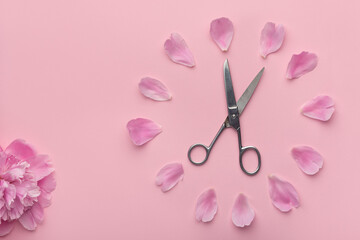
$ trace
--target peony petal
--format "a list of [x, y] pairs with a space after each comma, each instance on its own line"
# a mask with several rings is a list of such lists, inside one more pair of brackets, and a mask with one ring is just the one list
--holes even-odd
[[303, 115], [304, 115], [311, 118], [323, 121], [328, 121], [331, 117], [335, 110], [333, 101], [329, 96], [321, 95], [320, 95], [309, 101], [302, 106], [302, 111]]
[[28, 210], [19, 218], [19, 222], [21, 223], [24, 228], [30, 231], [36, 230], [37, 224], [34, 217], [33, 216], [30, 210]]
[[8, 168], [1, 173], [0, 176], [1, 178], [7, 180], [5, 181], [11, 182], [15, 181], [15, 180], [23, 178], [24, 175], [26, 171], [29, 167], [30, 165], [26, 162], [24, 161], [16, 163], [12, 162], [11, 160], [20, 161], [14, 157], [7, 158], [7, 160], [11, 159], [10, 160], [5, 162], [10, 165], [11, 163], [11, 166], [7, 166]]
[[253, 220], [255, 216], [255, 212], [254, 211], [249, 204], [247, 199], [245, 195], [241, 193], [241, 195], [240, 193], [235, 201], [232, 212], [232, 220], [235, 226], [240, 227], [249, 226]]
[[49, 193], [45, 191], [41, 190], [41, 193], [39, 197], [37, 198], [38, 202], [42, 208], [45, 208], [50, 206], [51, 204], [51, 193]]
[[212, 38], [214, 41], [222, 51], [227, 51], [231, 43], [233, 37], [234, 31], [233, 23], [227, 18], [223, 17], [219, 18], [212, 21], [210, 27], [210, 34]]
[[161, 187], [162, 192], [166, 192], [173, 188], [179, 181], [183, 179], [184, 172], [183, 167], [181, 163], [172, 163], [165, 165], [159, 172], [156, 177], [156, 184]]
[[49, 193], [53, 192], [55, 190], [56, 186], [56, 182], [55, 178], [54, 173], [52, 173], [44, 178], [38, 182], [38, 187], [39, 185], [40, 189], [45, 191]]
[[195, 61], [193, 56], [184, 39], [177, 33], [172, 33], [169, 39], [166, 40], [164, 45], [165, 51], [166, 53], [173, 62], [184, 65], [188, 67], [192, 67], [195, 66]]
[[1, 182], [0, 184], [2, 189], [4, 189], [3, 194], [3, 199], [5, 200], [5, 204], [9, 209], [10, 207], [10, 205], [14, 202], [16, 195], [16, 188], [13, 184], [9, 184], [7, 181], [1, 180], [0, 181]]
[[22, 200], [26, 198], [27, 197], [38, 197], [40, 194], [40, 188], [38, 185], [41, 181], [37, 183], [38, 182], [32, 181], [24, 181], [20, 182], [14, 182], [13, 184], [15, 185], [16, 189], [16, 194], [18, 198]]
[[294, 158], [298, 165], [301, 170], [305, 173], [309, 175], [313, 175], [317, 173], [323, 165], [323, 159], [321, 155], [316, 151], [312, 148], [308, 146], [297, 146], [299, 147], [294, 147], [291, 151], [292, 157]]
[[2, 221], [0, 224], [0, 237], [4, 236], [10, 233], [12, 230], [14, 226], [14, 221], [9, 222], [7, 221]]
[[36, 155], [36, 151], [28, 144], [23, 140], [21, 139], [16, 139], [18, 140], [14, 140], [6, 149], [5, 151], [8, 155], [9, 154], [13, 155], [22, 160], [25, 160], [29, 158], [37, 156]]
[[269, 183], [269, 194], [272, 201], [273, 205], [281, 211], [286, 212], [290, 211], [293, 207], [299, 207], [300, 205], [298, 194], [294, 187], [288, 182], [280, 179], [273, 175], [268, 177]]
[[214, 190], [213, 189], [209, 189], [201, 194], [198, 199], [196, 206], [196, 220], [204, 222], [208, 222], [212, 221], [217, 211], [217, 203], [216, 194]]
[[294, 54], [289, 62], [286, 75], [287, 79], [294, 79], [299, 77], [311, 71], [316, 67], [318, 62], [318, 58], [316, 54], [303, 51], [299, 54], [298, 55]]
[[275, 25], [275, 24], [271, 22], [267, 22], [261, 32], [260, 43], [260, 55], [265, 58], [266, 58], [268, 54], [275, 52], [280, 48], [283, 42], [285, 33], [284, 27], [280, 24], [276, 26]]
[[144, 77], [146, 78], [142, 78], [139, 84], [139, 89], [142, 94], [147, 97], [154, 100], [159, 101], [166, 101], [171, 99], [172, 97], [165, 85], [161, 82], [155, 79], [148, 77]]
[[52, 168], [49, 158], [47, 155], [38, 155], [34, 157], [27, 160], [30, 164], [30, 167], [28, 168], [29, 172], [31, 172], [33, 176], [35, 181], [38, 181], [42, 179], [50, 174], [54, 171], [54, 168]]
[[160, 125], [148, 119], [141, 118], [137, 118], [137, 119], [130, 120], [127, 124], [127, 128], [131, 139], [135, 145], [142, 145], [154, 138], [155, 136], [159, 134], [162, 130]]
[[36, 223], [38, 223], [38, 224], [43, 222], [44, 218], [44, 209], [39, 205], [41, 204], [35, 203], [31, 208], [30, 210], [33, 217]]
[[9, 219], [14, 220], [18, 219], [24, 212], [24, 206], [19, 199], [20, 198], [16, 198], [14, 202], [12, 203], [11, 208], [7, 213], [9, 218]]

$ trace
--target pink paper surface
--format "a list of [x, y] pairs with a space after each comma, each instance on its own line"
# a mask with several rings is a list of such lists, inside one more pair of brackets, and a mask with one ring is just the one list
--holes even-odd
[[[290, 1], [286, 0], [222, 1], [171, 1], [65, 0], [59, 1], [37, 0], [29, 1], [0, 1], [0, 143], [3, 148], [16, 138], [23, 138], [36, 147], [39, 152], [49, 154], [55, 166], [58, 185], [53, 195], [53, 205], [45, 210], [45, 222], [34, 232], [28, 232], [18, 224], [6, 239], [48, 240], [79, 239], [89, 240], [106, 239], [293, 239], [359, 239], [360, 191], [360, 165], [358, 149], [360, 131], [359, 58], [360, 52], [359, 1]], [[242, 173], [239, 166], [236, 132], [228, 129], [218, 140], [207, 163], [200, 167], [192, 166], [187, 158], [188, 147], [195, 142], [209, 144], [227, 114], [221, 66], [225, 59], [229, 57], [236, 97], [240, 96], [257, 72], [265, 65], [265, 72], [253, 97], [240, 119], [244, 145], [256, 145], [262, 154], [262, 168], [258, 175], [250, 177]], [[267, 176], [272, 173], [292, 183], [300, 195], [301, 206], [285, 215], [273, 207], [268, 195]], [[126, 124], [129, 120], [138, 117], [149, 118], [163, 126], [163, 132], [150, 142], [141, 147], [134, 146], [128, 135]], [[295, 145], [309, 145], [318, 150], [324, 158], [324, 168], [315, 176], [307, 176], [299, 170], [289, 151]], [[189, 68], [170, 62], [163, 49], [164, 42], [172, 32], [178, 32], [185, 40], [195, 57], [196, 67]], [[280, 50], [264, 60], [259, 54], [259, 40], [262, 27], [269, 21], [283, 24], [286, 32], [284, 43]], [[303, 103], [320, 94], [326, 94], [334, 98], [336, 110], [331, 120], [325, 123], [306, 118], [299, 111]], [[284, 79], [287, 65], [292, 55], [302, 51], [315, 52], [319, 57], [319, 64], [315, 70], [293, 81]], [[235, 33], [229, 52], [222, 53], [210, 38], [209, 29], [211, 20], [223, 16], [233, 20]], [[198, 223], [195, 218], [195, 204], [200, 193], [209, 188], [215, 188], [219, 205], [217, 215], [210, 224]], [[231, 223], [231, 212], [234, 200], [240, 192], [245, 192], [256, 213], [256, 217], [250, 228], [238, 229]], [[170, 162], [182, 162], [185, 171], [184, 180], [165, 195], [155, 184], [155, 177], [160, 168]], [[157, 103], [141, 95], [137, 87], [141, 78], [146, 76], [161, 79], [174, 95], [171, 101]]]

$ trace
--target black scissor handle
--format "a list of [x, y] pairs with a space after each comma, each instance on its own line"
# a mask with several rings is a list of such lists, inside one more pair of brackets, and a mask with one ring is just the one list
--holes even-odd
[[[261, 166], [261, 157], [260, 153], [256, 147], [252, 146], [248, 146], [244, 147], [241, 147], [240, 150], [240, 160], [239, 158], [240, 166], [241, 168], [244, 173], [250, 176], [256, 175], [259, 171]], [[256, 152], [257, 156], [258, 164], [256, 170], [252, 172], [247, 171], [243, 165], [243, 156], [246, 151], [250, 151], [248, 150], [252, 150]]]
[[[203, 144], [195, 144], [191, 146], [188, 151], [188, 157], [189, 161], [195, 165], [197, 165], [199, 166], [204, 164], [208, 159], [211, 149], [211, 148]], [[193, 161], [191, 157], [191, 153], [193, 149], [195, 149], [196, 148], [201, 148], [205, 149], [205, 154], [206, 152], [205, 158], [201, 161]]]

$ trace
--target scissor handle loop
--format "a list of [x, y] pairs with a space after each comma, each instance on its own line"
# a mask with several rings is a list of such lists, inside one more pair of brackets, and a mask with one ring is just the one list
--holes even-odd
[[[250, 176], [256, 175], [259, 171], [261, 166], [261, 157], [260, 153], [256, 147], [252, 146], [248, 146], [244, 147], [241, 147], [240, 150], [240, 160], [239, 158], [240, 166], [241, 168], [244, 173]], [[247, 171], [244, 166], [243, 163], [243, 156], [246, 151], [249, 151], [247, 150], [252, 150], [256, 152], [257, 156], [258, 164], [256, 170], [252, 172]]]
[[[190, 147], [188, 151], [188, 157], [189, 161], [195, 165], [199, 166], [204, 164], [208, 159], [211, 149], [211, 148], [203, 144], [198, 144], [200, 143], [196, 144], [195, 144]], [[205, 149], [205, 153], [206, 153], [205, 157], [202, 161], [198, 162], [193, 161], [191, 157], [191, 153], [194, 148], [198, 148], [200, 147]]]

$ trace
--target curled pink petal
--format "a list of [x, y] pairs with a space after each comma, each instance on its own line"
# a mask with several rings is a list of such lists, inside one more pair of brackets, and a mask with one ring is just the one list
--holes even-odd
[[156, 177], [156, 184], [161, 187], [162, 192], [166, 192], [173, 188], [179, 181], [183, 179], [184, 172], [183, 167], [181, 163], [172, 163], [165, 165], [159, 172]]
[[294, 54], [289, 62], [286, 75], [287, 79], [294, 79], [299, 77], [311, 71], [316, 67], [318, 62], [318, 58], [316, 54], [303, 51], [299, 54], [298, 55]]
[[50, 174], [54, 171], [54, 168], [52, 168], [52, 165], [48, 156], [46, 155], [38, 155], [36, 156], [28, 159], [28, 161], [30, 164], [29, 169], [28, 169], [33, 175], [36, 181], [38, 181], [42, 179]]
[[7, 147], [5, 151], [7, 154], [15, 156], [21, 160], [25, 160], [29, 158], [34, 157], [37, 155], [34, 149], [22, 139], [18, 139], [16, 140], [15, 140]]
[[50, 206], [51, 204], [51, 194], [43, 190], [41, 190], [41, 193], [39, 197], [38, 198], [38, 202], [42, 208], [45, 208]]
[[312, 148], [308, 146], [297, 146], [299, 147], [294, 147], [291, 151], [292, 157], [294, 158], [298, 165], [301, 170], [305, 173], [309, 175], [313, 175], [317, 173], [323, 165], [323, 159], [321, 155], [316, 151]]
[[34, 217], [33, 216], [30, 210], [27, 210], [19, 219], [19, 221], [24, 228], [30, 231], [36, 230], [37, 224]]
[[232, 220], [235, 226], [240, 227], [249, 226], [253, 220], [255, 216], [255, 212], [254, 211], [249, 204], [247, 198], [244, 194], [240, 193], [236, 199], [233, 207], [232, 214]]
[[328, 121], [331, 117], [335, 110], [334, 106], [334, 102], [329, 96], [321, 95], [320, 95], [309, 101], [302, 106], [302, 111], [303, 115], [304, 115], [311, 118], [323, 121]]
[[0, 237], [4, 236], [10, 233], [12, 230], [14, 226], [14, 221], [9, 221], [11, 222], [6, 221], [2, 221], [0, 224]]
[[131, 139], [135, 145], [142, 145], [154, 138], [155, 136], [159, 134], [162, 130], [160, 125], [148, 119], [141, 118], [138, 118], [131, 120], [127, 123], [127, 127]]
[[216, 194], [214, 190], [215, 189], [209, 189], [202, 193], [199, 197], [197, 201], [195, 215], [196, 213], [196, 220], [204, 222], [208, 222], [212, 221], [217, 211], [217, 203]]
[[210, 34], [213, 40], [218, 46], [222, 51], [227, 51], [231, 43], [233, 37], [234, 31], [233, 23], [227, 18], [223, 17], [219, 18], [212, 21], [210, 27]]
[[42, 179], [38, 182], [38, 187], [39, 185], [40, 189], [48, 193], [50, 193], [54, 191], [56, 187], [56, 182], [55, 178], [54, 173], [51, 173], [51, 174]]
[[284, 39], [285, 33], [284, 27], [280, 24], [276, 26], [275, 24], [271, 22], [267, 22], [261, 32], [260, 43], [260, 55], [265, 58], [269, 54], [275, 52], [280, 48], [282, 44]]
[[286, 181], [282, 180], [277, 177], [273, 175], [272, 175], [268, 177], [269, 185], [269, 194], [272, 201], [273, 205], [281, 211], [283, 212], [287, 212], [291, 210], [291, 209], [295, 207], [296, 208], [300, 206], [300, 204], [298, 194], [293, 185]]
[[142, 94], [147, 97], [154, 100], [159, 101], [166, 101], [171, 99], [171, 94], [163, 83], [158, 80], [148, 77], [144, 77], [146, 78], [142, 78], [139, 84], [139, 89]]
[[36, 203], [35, 203], [31, 209], [32, 210], [30, 210], [33, 217], [36, 223], [42, 223], [44, 219], [44, 210], [41, 206], [40, 204]]
[[172, 33], [169, 39], [166, 40], [164, 45], [165, 51], [166, 53], [173, 62], [184, 65], [188, 67], [192, 67], [195, 66], [195, 61], [193, 56], [184, 39], [177, 33]]

